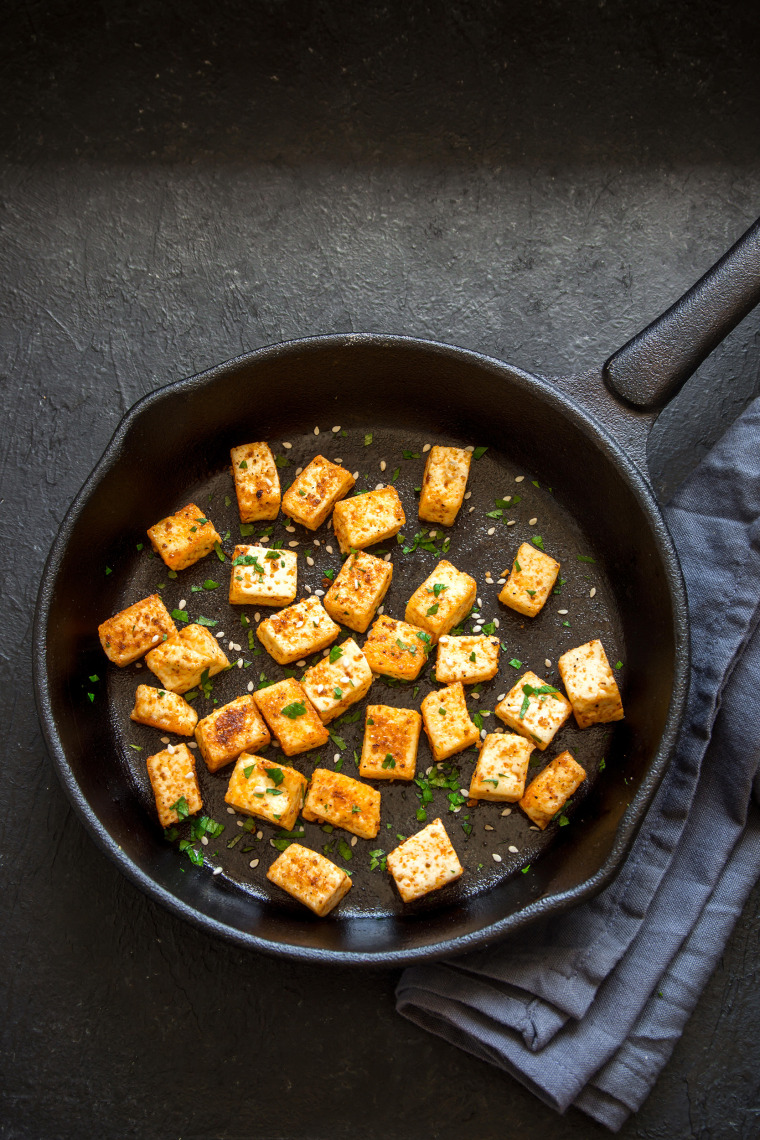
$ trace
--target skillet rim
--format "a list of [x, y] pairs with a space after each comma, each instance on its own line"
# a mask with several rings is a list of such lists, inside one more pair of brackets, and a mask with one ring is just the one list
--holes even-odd
[[[35, 699], [45, 741], [60, 781], [75, 811], [101, 851], [113, 861], [124, 875], [150, 897], [198, 928], [245, 948], [300, 961], [381, 967], [402, 966], [478, 950], [540, 918], [565, 910], [590, 898], [610, 883], [623, 863], [669, 763], [683, 719], [688, 694], [690, 661], [688, 613], [685, 584], [674, 544], [646, 475], [596, 416], [550, 380], [474, 350], [423, 338], [377, 333], [344, 333], [311, 336], [275, 343], [244, 353], [196, 374], [167, 383], [141, 397], [124, 413], [105, 449], [65, 513], [45, 563], [36, 604], [32, 641], [32, 658]], [[435, 944], [376, 952], [327, 949], [274, 941], [234, 928], [185, 903], [135, 865], [109, 833], [89, 804], [70, 768], [52, 710], [46, 656], [46, 631], [49, 624], [53, 587], [74, 528], [101, 479], [121, 457], [125, 435], [146, 411], [174, 396], [190, 392], [252, 362], [320, 348], [346, 348], [356, 344], [414, 349], [467, 360], [482, 368], [509, 374], [510, 380], [526, 385], [588, 436], [621, 473], [646, 516], [668, 586], [675, 637], [674, 673], [670, 704], [659, 744], [637, 791], [619, 821], [611, 849], [599, 869], [582, 883], [552, 895], [545, 895], [517, 911], [475, 931], [445, 937]]]

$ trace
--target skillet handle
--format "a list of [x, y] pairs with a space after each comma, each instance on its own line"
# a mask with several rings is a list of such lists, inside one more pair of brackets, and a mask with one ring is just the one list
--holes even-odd
[[603, 377], [610, 391], [627, 403], [643, 410], [657, 410], [673, 398], [702, 362], [728, 334], [760, 301], [760, 219], [758, 219], [718, 262], [690, 289], [663, 314], [611, 356], [603, 366]]

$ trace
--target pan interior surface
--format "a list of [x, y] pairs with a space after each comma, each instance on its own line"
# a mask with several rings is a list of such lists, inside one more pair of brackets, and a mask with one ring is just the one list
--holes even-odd
[[[622, 852], [621, 834], [632, 832], [630, 802], [653, 779], [671, 706], [679, 645], [669, 581], [653, 520], [641, 494], [580, 414], [569, 414], [540, 383], [497, 362], [419, 342], [374, 338], [327, 338], [267, 349], [150, 396], [129, 415], [65, 523], [41, 592], [40, 683], [46, 732], [65, 784], [99, 842], [142, 887], [186, 917], [242, 943], [291, 955], [347, 961], [402, 961], [472, 948], [521, 923], [524, 916], [577, 900]], [[407, 552], [395, 540], [382, 544], [395, 571], [384, 612], [402, 619], [406, 600], [443, 556], [477, 578], [482, 622], [496, 620], [503, 649], [498, 676], [467, 702], [490, 732], [500, 723], [492, 712], [497, 699], [529, 668], [550, 683], [558, 683], [557, 658], [565, 650], [599, 636], [619, 673], [627, 719], [582, 731], [569, 721], [539, 763], [568, 748], [590, 775], [565, 815], [570, 823], [538, 832], [515, 806], [461, 803], [476, 758], [474, 750], [446, 762], [432, 803], [422, 804], [416, 784], [376, 782], [384, 797], [380, 835], [345, 849], [350, 836], [305, 823], [303, 841], [352, 871], [353, 889], [329, 920], [315, 920], [265, 880], [265, 870], [277, 855], [270, 826], [247, 832], [223, 804], [230, 768], [211, 775], [197, 760], [205, 811], [226, 829], [203, 850], [209, 866], [196, 868], [165, 840], [155, 821], [144, 758], [162, 747], [157, 732], [129, 721], [136, 684], [153, 680], [149, 670], [108, 666], [97, 639], [97, 623], [158, 588], [170, 610], [184, 602], [192, 620], [210, 618], [230, 659], [244, 663], [215, 678], [212, 697], [195, 702], [200, 717], [265, 680], [286, 676], [241, 624], [242, 612], [256, 625], [253, 608], [227, 606], [228, 568], [212, 555], [170, 580], [162, 561], [148, 556], [147, 526], [193, 500], [225, 535], [228, 554], [242, 538], [229, 466], [230, 446], [265, 439], [280, 458], [282, 488], [318, 452], [356, 472], [359, 491], [393, 481], [404, 504], [406, 546], [422, 529], [437, 549]], [[406, 908], [369, 851], [387, 851], [420, 828], [423, 807], [429, 820], [441, 816], [466, 872], [457, 883]], [[417, 492], [424, 466], [424, 445], [433, 442], [489, 449], [472, 464], [467, 499], [453, 528], [437, 528], [417, 522]], [[562, 564], [560, 591], [532, 621], [497, 603], [498, 581], [520, 543], [537, 537]], [[375, 681], [358, 718], [333, 723], [329, 747], [287, 761], [307, 775], [318, 765], [355, 775], [366, 702], [416, 707], [434, 683], [434, 651], [415, 686]], [[341, 560], [330, 529], [287, 531], [281, 514], [268, 540], [299, 543], [299, 591], [322, 589], [325, 570], [338, 571]], [[434, 763], [423, 734], [418, 759], [418, 776]], [[495, 500], [512, 500], [499, 517]]]

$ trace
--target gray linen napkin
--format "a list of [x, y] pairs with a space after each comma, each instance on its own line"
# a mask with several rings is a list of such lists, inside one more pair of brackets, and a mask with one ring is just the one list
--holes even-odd
[[687, 715], [675, 755], [624, 866], [611, 886], [591, 901], [489, 949], [443, 963], [406, 969], [397, 988], [397, 1010], [407, 1018], [512, 1074], [549, 1105], [562, 1112], [572, 1103], [614, 1131], [643, 1103], [673, 1049], [719, 957], [760, 870], [760, 472], [760, 399], [753, 402], [677, 493], [664, 512], [684, 569], [691, 617], [692, 671]]

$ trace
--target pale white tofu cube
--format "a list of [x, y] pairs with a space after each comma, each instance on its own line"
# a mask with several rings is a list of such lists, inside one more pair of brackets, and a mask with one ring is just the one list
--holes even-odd
[[480, 635], [454, 636], [444, 635], [439, 639], [436, 666], [436, 680], [441, 683], [448, 684], [460, 681], [464, 684], [474, 684], [488, 681], [494, 678], [498, 672], [500, 647], [499, 638], [494, 636]]
[[265, 442], [256, 442], [232, 448], [230, 454], [240, 519], [244, 523], [276, 519], [279, 512], [281, 493], [278, 471], [271, 449]]
[[431, 692], [423, 700], [421, 704], [423, 723], [435, 761], [439, 762], [475, 744], [479, 739], [479, 730], [470, 718], [466, 703], [464, 690], [461, 683], [455, 683], [441, 690]]
[[456, 880], [463, 874], [463, 869], [440, 818], [438, 818], [390, 852], [387, 857], [387, 867], [393, 878], [404, 902], [411, 902]]
[[229, 597], [230, 604], [264, 605], [277, 607], [291, 605], [297, 593], [297, 554], [293, 551], [273, 549], [258, 545], [236, 545], [232, 562]]
[[158, 678], [164, 688], [176, 692], [183, 693], [200, 684], [206, 671], [210, 678], [229, 666], [229, 662], [218, 642], [204, 626], [191, 624], [184, 627], [148, 653], [145, 659], [147, 665]]
[[357, 495], [336, 504], [333, 514], [333, 527], [342, 553], [348, 553], [353, 549], [358, 550], [385, 540], [396, 535], [404, 525], [406, 520], [400, 499], [394, 487], [388, 486], [381, 489]]
[[369, 705], [366, 710], [365, 731], [359, 767], [359, 773], [363, 778], [413, 780], [416, 773], [416, 762], [422, 719], [419, 713], [414, 710], [382, 705]]
[[169, 613], [158, 594], [152, 594], [116, 614], [99, 625], [98, 630], [101, 644], [109, 660], [120, 667], [130, 664], [178, 631]]
[[324, 856], [297, 843], [291, 843], [272, 864], [267, 872], [267, 878], [309, 908], [319, 917], [325, 917], [341, 900], [352, 886], [351, 877]]
[[464, 449], [434, 445], [429, 452], [423, 477], [419, 506], [419, 519], [448, 526], [453, 525], [464, 498], [471, 460], [471, 453]]
[[253, 695], [255, 701], [271, 731], [279, 742], [284, 754], [290, 756], [324, 745], [329, 739], [329, 732], [324, 726], [302, 686], [293, 678], [288, 678], [258, 690]]
[[556, 734], [572, 713], [571, 705], [558, 689], [544, 681], [531, 671], [527, 671], [494, 709], [496, 713], [512, 730], [532, 740], [542, 752], [551, 742]]
[[509, 733], [493, 733], [487, 735], [483, 741], [476, 767], [472, 776], [469, 791], [470, 798], [498, 802], [517, 802], [523, 794], [531, 755], [535, 746], [524, 737]]
[[236, 759], [242, 752], [255, 753], [270, 744], [271, 736], [252, 695], [244, 695], [216, 709], [196, 725], [195, 739], [209, 771], [214, 772]]
[[277, 663], [285, 665], [320, 651], [330, 645], [340, 635], [340, 628], [330, 617], [317, 597], [310, 596], [262, 621], [257, 629], [257, 637]]
[[201, 810], [203, 806], [193, 754], [184, 743], [166, 749], [147, 758], [146, 765], [156, 804], [160, 825], [165, 828]]
[[391, 583], [393, 568], [392, 564], [363, 551], [359, 550], [347, 558], [324, 598], [325, 609], [335, 621], [361, 633], [366, 632]]
[[239, 757], [231, 775], [224, 801], [239, 813], [260, 818], [288, 830], [292, 830], [303, 804], [307, 782], [306, 777], [293, 768], [271, 761], [259, 756], [243, 753]]
[[295, 521], [311, 530], [316, 530], [326, 519], [336, 503], [345, 497], [353, 487], [355, 482], [351, 473], [318, 454], [307, 466], [284, 494], [282, 500], [282, 511]]
[[413, 594], [406, 606], [405, 620], [429, 632], [435, 644], [442, 634], [446, 634], [466, 617], [476, 599], [477, 584], [474, 578], [458, 569], [444, 558]]
[[519, 806], [540, 829], [544, 830], [561, 810], [586, 777], [586, 772], [575, 760], [569, 752], [565, 751], [550, 762], [533, 780], [526, 790], [519, 802]]
[[206, 516], [195, 504], [190, 503], [179, 511], [161, 520], [148, 529], [147, 533], [154, 550], [171, 570], [178, 571], [189, 567], [213, 551], [215, 544], [221, 542], [221, 537], [210, 520]]
[[426, 661], [431, 642], [430, 634], [423, 630], [385, 615], [381, 615], [374, 623], [363, 646], [363, 652], [373, 673], [392, 677], [401, 680], [415, 680]]
[[523, 543], [519, 548], [510, 570], [509, 575], [499, 595], [499, 601], [523, 615], [532, 617], [536, 616], [545, 603], [554, 587], [561, 564], [541, 550], [528, 543]]
[[328, 656], [306, 671], [301, 683], [324, 724], [330, 722], [366, 695], [373, 681], [373, 674], [363, 653], [351, 638], [339, 645], [333, 645]]
[[602, 644], [598, 639], [568, 651], [559, 658], [558, 667], [579, 728], [585, 728], [597, 723], [606, 723], [621, 720], [624, 715], [620, 692]]
[[164, 689], [160, 689], [147, 685], [139, 685], [136, 690], [134, 707], [129, 716], [133, 721], [168, 732], [191, 736], [198, 721], [198, 714], [184, 698], [177, 694]]
[[380, 792], [353, 778], [333, 770], [316, 768], [312, 774], [302, 814], [305, 821], [326, 823], [344, 829], [361, 838], [368, 839], [376, 837], [379, 829], [381, 797]]

